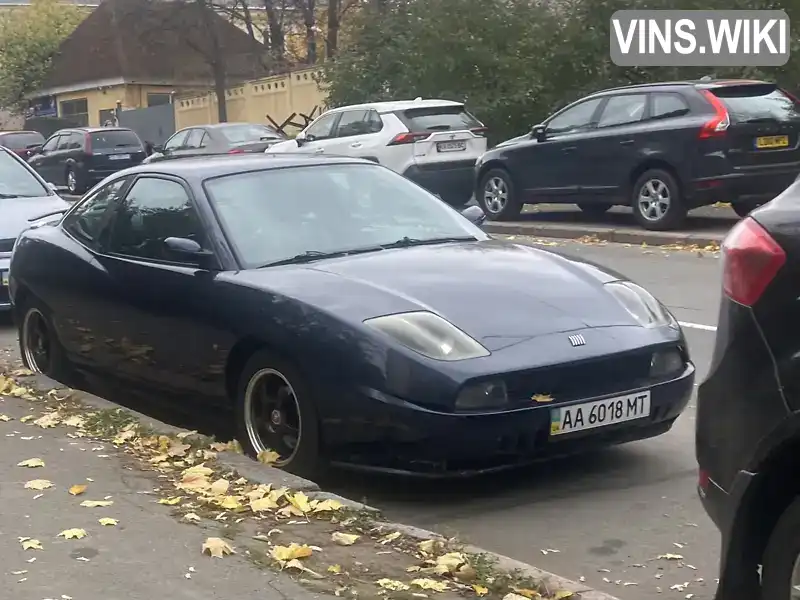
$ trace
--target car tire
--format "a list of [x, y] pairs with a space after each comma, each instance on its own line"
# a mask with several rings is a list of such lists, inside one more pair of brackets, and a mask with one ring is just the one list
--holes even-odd
[[508, 171], [502, 168], [494, 168], [485, 173], [480, 181], [480, 186], [477, 192], [477, 201], [489, 220], [511, 220], [519, 217], [524, 205], [518, 196], [513, 182]]
[[761, 596], [762, 600], [781, 598], [791, 598], [792, 575], [796, 561], [800, 558], [800, 498], [796, 498], [783, 513], [778, 520], [768, 540], [767, 545], [762, 557], [761, 590]]
[[30, 296], [15, 308], [18, 315], [18, 333], [20, 352], [24, 366], [35, 373], [40, 373], [50, 378], [69, 385], [72, 381], [73, 370], [59, 339], [52, 321], [51, 312], [43, 303]]
[[75, 195], [83, 194], [86, 190], [85, 184], [82, 177], [74, 167], [71, 166], [67, 168], [66, 175], [67, 188], [70, 194]]
[[312, 391], [308, 381], [294, 365], [266, 350], [255, 352], [243, 368], [237, 384], [235, 404], [235, 416], [237, 436], [245, 453], [255, 458], [262, 452], [272, 450], [281, 456], [272, 465], [298, 475], [313, 476], [321, 466], [319, 426], [319, 420]]
[[613, 205], [608, 203], [578, 203], [578, 206], [582, 212], [586, 213], [589, 217], [599, 217], [605, 214]]
[[661, 169], [650, 169], [643, 173], [633, 185], [631, 197], [631, 205], [635, 219], [645, 229], [661, 231], [675, 229], [682, 224], [686, 216], [687, 210], [684, 203], [680, 187], [674, 176], [668, 171]]

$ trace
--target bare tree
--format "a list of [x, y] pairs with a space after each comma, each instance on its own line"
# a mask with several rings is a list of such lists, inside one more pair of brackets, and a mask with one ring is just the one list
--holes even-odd
[[305, 30], [306, 54], [305, 61], [309, 64], [315, 64], [318, 59], [316, 32], [316, 20], [317, 0], [292, 0], [294, 6], [300, 13]]
[[337, 54], [341, 14], [341, 0], [328, 0], [327, 15], [326, 55], [327, 60], [333, 58]]

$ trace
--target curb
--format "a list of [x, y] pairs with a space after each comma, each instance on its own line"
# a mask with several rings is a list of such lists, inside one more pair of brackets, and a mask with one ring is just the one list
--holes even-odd
[[679, 232], [666, 232], [629, 229], [616, 229], [599, 226], [575, 225], [574, 226], [531, 223], [519, 223], [485, 222], [482, 227], [485, 232], [491, 234], [516, 235], [564, 239], [577, 239], [585, 237], [592, 237], [606, 242], [639, 244], [644, 243], [653, 246], [660, 246], [678, 244], [704, 246], [721, 243], [728, 232], [687, 233]]
[[[296, 491], [303, 491], [310, 499], [334, 499], [353, 510], [380, 513], [377, 508], [324, 491], [314, 482], [270, 466], [264, 465], [243, 455], [227, 451], [217, 453], [217, 460], [223, 467], [257, 484], [270, 484], [276, 487], [287, 487]], [[490, 556], [495, 561], [498, 568], [507, 572], [516, 572], [542, 582], [550, 589], [573, 592], [575, 600], [620, 600], [614, 596], [506, 556], [472, 545], [464, 545], [464, 551], [469, 554]], [[98, 410], [121, 409], [129, 413], [143, 425], [165, 434], [174, 435], [188, 431], [155, 419], [147, 415], [84, 391], [70, 388], [41, 374], [16, 377], [20, 382], [42, 394], [53, 390], [71, 390], [81, 402]], [[445, 537], [435, 532], [406, 524], [391, 522], [381, 522], [382, 526], [420, 541], [431, 540], [448, 541]]]

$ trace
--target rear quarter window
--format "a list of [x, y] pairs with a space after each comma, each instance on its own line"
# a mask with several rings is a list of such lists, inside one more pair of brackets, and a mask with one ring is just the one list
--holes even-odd
[[95, 132], [91, 134], [91, 143], [93, 149], [111, 149], [119, 147], [142, 146], [142, 142], [134, 132], [129, 130], [111, 130], [109, 131]]
[[772, 84], [766, 85], [729, 86], [710, 90], [714, 95], [720, 99], [727, 109], [733, 121], [738, 122], [743, 122], [763, 120], [792, 121], [800, 120], [800, 109], [795, 100]]
[[482, 123], [460, 106], [443, 106], [441, 107], [429, 107], [409, 109], [395, 113], [411, 132], [468, 130], [483, 127]]

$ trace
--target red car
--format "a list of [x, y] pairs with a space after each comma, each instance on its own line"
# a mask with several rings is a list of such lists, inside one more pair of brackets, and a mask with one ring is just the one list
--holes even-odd
[[44, 145], [45, 139], [41, 133], [34, 131], [8, 131], [6, 132], [0, 132], [0, 145], [7, 148], [22, 158], [26, 160], [33, 155], [32, 149]]

